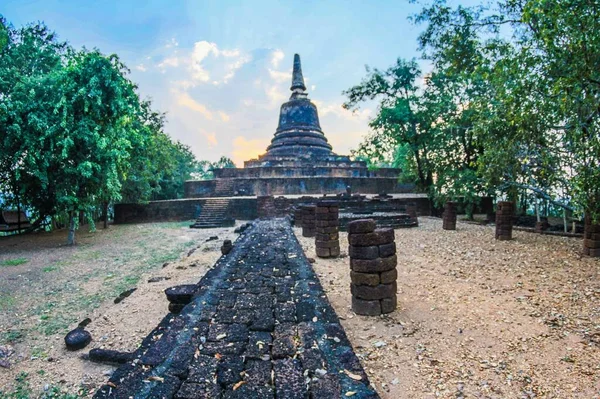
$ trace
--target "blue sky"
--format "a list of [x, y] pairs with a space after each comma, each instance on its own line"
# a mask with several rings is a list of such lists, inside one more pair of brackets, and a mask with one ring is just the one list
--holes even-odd
[[4, 0], [0, 12], [16, 26], [41, 19], [63, 39], [78, 47], [97, 48], [106, 54], [117, 53], [131, 70], [131, 79], [137, 83], [142, 96], [151, 98], [156, 109], [167, 113], [166, 131], [174, 138], [188, 144], [199, 159], [217, 160], [222, 154], [231, 157], [239, 165], [263, 152], [270, 141], [277, 126], [279, 107], [289, 96], [293, 53], [300, 53], [310, 98], [319, 108], [322, 129], [338, 154], [348, 154], [368, 132], [368, 119], [374, 115], [374, 104], [369, 104], [355, 115], [340, 108], [344, 98], [340, 92], [358, 83], [365, 75], [365, 65], [386, 69], [399, 57], [407, 58], [418, 57], [417, 36], [422, 27], [411, 24], [406, 18], [419, 11], [420, 7], [403, 0], [389, 1], [262, 1], [158, 1]]

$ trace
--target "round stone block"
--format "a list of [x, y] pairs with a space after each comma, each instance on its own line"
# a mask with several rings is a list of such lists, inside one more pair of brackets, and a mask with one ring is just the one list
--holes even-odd
[[327, 258], [331, 257], [331, 253], [330, 248], [323, 248], [317, 247], [315, 251], [317, 256], [323, 258]]
[[353, 259], [361, 259], [368, 260], [377, 259], [379, 256], [379, 247], [377, 246], [361, 247], [349, 246], [349, 256]]
[[64, 338], [65, 344], [68, 350], [78, 350], [83, 348], [87, 346], [91, 342], [92, 338], [91, 334], [87, 331], [82, 328], [76, 328], [68, 333]]
[[349, 234], [360, 233], [370, 233], [374, 231], [376, 227], [376, 222], [372, 219], [360, 219], [349, 222], [347, 226], [347, 230]]
[[351, 280], [353, 284], [357, 285], [361, 285], [376, 286], [380, 284], [380, 275], [377, 273], [359, 273], [351, 270]]
[[350, 263], [352, 271], [367, 273], [377, 273], [387, 271], [396, 268], [397, 262], [397, 258], [396, 254], [386, 258], [381, 258], [370, 260], [354, 259], [350, 259]]
[[379, 251], [379, 256], [382, 258], [388, 257], [396, 253], [396, 248], [395, 243], [392, 243], [388, 244], [378, 245]]
[[339, 240], [339, 233], [324, 233], [320, 232], [317, 228], [317, 231], [315, 237], [316, 241], [326, 241]]
[[359, 285], [351, 284], [351, 292], [353, 296], [361, 299], [370, 300], [377, 300], [385, 298], [389, 298], [396, 294], [397, 289], [397, 285], [395, 282], [390, 284], [380, 284], [376, 286]]
[[377, 316], [381, 314], [381, 305], [379, 300], [371, 300], [373, 301], [359, 299], [359, 298], [352, 297], [352, 309], [356, 314], [360, 315], [373, 316]]
[[385, 298], [380, 301], [382, 313], [384, 314], [393, 312], [397, 307], [397, 298], [395, 294], [394, 296], [389, 298]]
[[387, 284], [395, 282], [397, 279], [397, 270], [395, 267], [394, 269], [384, 272], [383, 271], [380, 275], [380, 280], [382, 284]]
[[331, 257], [339, 257], [340, 255], [340, 247], [338, 246], [336, 247], [334, 247], [330, 248]]
[[185, 304], [191, 302], [193, 295], [197, 292], [198, 286], [194, 284], [188, 284], [184, 285], [180, 285], [168, 288], [164, 291], [167, 298], [170, 303]]
[[588, 239], [584, 239], [584, 246], [588, 248], [594, 248], [592, 249], [600, 248], [600, 241], [596, 240]]
[[170, 313], [178, 314], [181, 312], [186, 305], [187, 304], [173, 303], [169, 303], [168, 309]]
[[315, 243], [316, 247], [319, 248], [326, 248], [339, 247], [339, 242], [338, 240], [322, 241], [316, 240]]

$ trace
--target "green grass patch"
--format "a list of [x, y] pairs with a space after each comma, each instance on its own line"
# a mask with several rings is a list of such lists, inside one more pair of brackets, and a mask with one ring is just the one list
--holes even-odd
[[14, 307], [15, 303], [15, 298], [9, 295], [1, 294], [0, 295], [0, 311], [5, 311], [10, 309]]
[[28, 259], [26, 258], [18, 258], [14, 259], [11, 259], [3, 261], [0, 262], [0, 266], [10, 267], [11, 266], [18, 266], [24, 264], [28, 262]]
[[[81, 387], [77, 393], [69, 393], [57, 386], [53, 385], [49, 386], [46, 390], [38, 395], [34, 394], [33, 390], [32, 390], [28, 381], [29, 373], [21, 372], [15, 379], [15, 386], [9, 391], [0, 390], [0, 398], [5, 399], [30, 399], [34, 398], [45, 399], [75, 399], [84, 398], [90, 394], [90, 392], [88, 392]], [[41, 369], [37, 374], [44, 375], [44, 372], [40, 373]]]
[[0, 342], [12, 344], [20, 341], [24, 338], [24, 334], [22, 330], [18, 330], [14, 329], [16, 330], [10, 330], [0, 333]]

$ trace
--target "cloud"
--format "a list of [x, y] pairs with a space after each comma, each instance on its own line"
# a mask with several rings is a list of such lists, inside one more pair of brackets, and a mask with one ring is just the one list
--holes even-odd
[[218, 114], [222, 121], [227, 122], [230, 120], [230, 116], [226, 113], [222, 111], [218, 111]]
[[287, 100], [287, 97], [282, 90], [280, 85], [273, 85], [265, 87], [265, 92], [269, 101], [269, 103], [265, 106], [268, 108], [276, 108], [282, 103]]
[[212, 148], [219, 144], [218, 143], [216, 136], [217, 135], [213, 132], [204, 132], [203, 135], [205, 136], [206, 140], [208, 143], [208, 148]]
[[274, 68], [277, 68], [282, 60], [284, 59], [285, 55], [283, 51], [279, 50], [274, 50], [271, 56], [271, 63]]
[[291, 70], [287, 71], [277, 71], [269, 68], [268, 70], [270, 75], [271, 79], [278, 83], [289, 82], [291, 82], [292, 78], [292, 72]]
[[330, 114], [334, 115], [338, 117], [350, 120], [367, 120], [371, 114], [371, 110], [367, 108], [362, 108], [354, 112], [347, 110], [343, 108], [341, 103], [327, 103], [317, 100], [311, 100], [317, 107], [321, 116], [326, 116]]
[[145, 64], [140, 64], [136, 66], [135, 69], [139, 71], [143, 72], [147, 71], [147, 68], [143, 65]]
[[233, 139], [232, 160], [238, 165], [243, 165], [243, 162], [257, 157], [265, 152], [269, 142], [269, 138], [252, 139], [248, 139], [242, 136], [238, 136]]
[[213, 119], [212, 111], [211, 113], [206, 106], [194, 100], [188, 93], [184, 92], [176, 92], [176, 99], [178, 104], [199, 113], [209, 120]]
[[170, 54], [164, 55], [161, 60], [156, 66], [163, 74], [169, 69], [178, 69], [178, 78], [177, 83], [179, 87], [186, 89], [193, 87], [199, 84], [211, 82], [214, 85], [227, 84], [235, 75], [237, 70], [250, 61], [251, 57], [247, 54], [242, 53], [239, 49], [220, 49], [216, 43], [210, 42], [204, 40], [195, 42], [191, 49], [183, 49], [178, 47], [178, 43], [173, 39], [164, 47], [168, 49], [173, 48]]

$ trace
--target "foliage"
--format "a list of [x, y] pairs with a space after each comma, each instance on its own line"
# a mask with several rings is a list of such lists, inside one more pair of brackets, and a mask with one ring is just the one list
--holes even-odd
[[197, 168], [194, 174], [194, 178], [201, 180], [205, 180], [214, 179], [213, 169], [231, 168], [236, 168], [235, 164], [229, 157], [222, 156], [218, 161], [212, 162], [204, 160], [198, 162]]
[[97, 50], [76, 50], [58, 39], [42, 22], [16, 29], [0, 18], [0, 81], [0, 196], [4, 205], [28, 209], [37, 219], [35, 227], [49, 218], [59, 218], [68, 213], [72, 234], [76, 227], [76, 216], [80, 211], [92, 216], [100, 207], [106, 211], [108, 204], [123, 199], [133, 202], [183, 197], [183, 183], [196, 168], [196, 160], [188, 147], [172, 140], [163, 130], [164, 116], [153, 110], [149, 101], [140, 100], [136, 85], [127, 78], [128, 70], [116, 55], [103, 55]]
[[[424, 59], [432, 65], [432, 70], [424, 76], [418, 72], [415, 62], [399, 61], [387, 71], [371, 70], [362, 83], [345, 92], [348, 98], [345, 106], [352, 109], [365, 100], [379, 99], [378, 113], [371, 123], [373, 131], [361, 145], [358, 152], [372, 158], [391, 157], [394, 152], [415, 166], [419, 184], [439, 202], [453, 196], [472, 198], [481, 193], [496, 193], [521, 203], [544, 201], [556, 207], [588, 213], [600, 221], [600, 136], [598, 131], [600, 119], [600, 30], [600, 9], [596, 3], [582, 0], [503, 0], [476, 7], [449, 7], [444, 0], [435, 0], [412, 19], [415, 23], [426, 25], [418, 40]], [[405, 145], [410, 151], [400, 150]]]

